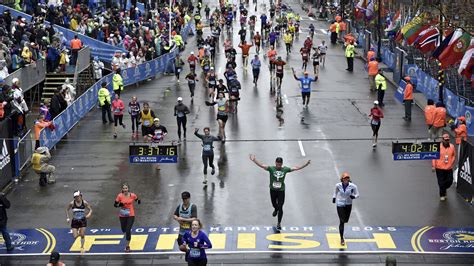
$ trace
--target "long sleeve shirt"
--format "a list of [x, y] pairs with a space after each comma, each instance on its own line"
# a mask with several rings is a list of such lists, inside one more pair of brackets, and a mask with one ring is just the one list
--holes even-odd
[[212, 248], [212, 244], [207, 236], [204, 232], [200, 231], [198, 233], [196, 237], [192, 237], [191, 231], [186, 231], [182, 238], [183, 240], [183, 244], [187, 245], [188, 246], [190, 250], [189, 251], [188, 260], [202, 260], [207, 259], [205, 248], [209, 249]]
[[352, 183], [348, 183], [347, 187], [344, 188], [342, 181], [341, 183], [336, 183], [335, 190], [333, 196], [336, 200], [336, 205], [339, 207], [343, 207], [348, 205], [352, 205], [352, 198], [349, 196], [354, 196], [354, 198], [358, 198], [359, 197], [359, 193], [358, 189], [356, 185]]

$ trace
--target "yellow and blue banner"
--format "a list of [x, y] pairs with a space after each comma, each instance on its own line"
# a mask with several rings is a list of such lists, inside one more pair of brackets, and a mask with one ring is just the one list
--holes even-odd
[[[287, 226], [278, 231], [272, 226], [210, 226], [204, 229], [212, 242], [213, 248], [207, 253], [212, 254], [265, 253], [362, 253], [366, 254], [377, 253], [419, 253], [442, 254], [474, 254], [474, 228], [452, 228], [428, 226], [421, 227], [403, 226], [347, 226], [345, 232], [345, 246], [341, 245], [337, 226], [309, 226]], [[47, 254], [54, 250], [64, 254], [80, 254], [80, 238], [74, 239], [70, 229], [51, 229], [37, 228], [11, 231], [10, 235], [15, 246], [15, 250], [8, 254], [0, 252], [0, 256], [5, 255], [20, 255]], [[176, 241], [178, 234], [179, 227], [160, 227], [137, 227], [132, 229], [131, 254], [180, 254]], [[125, 243], [125, 237], [119, 228], [90, 228], [86, 229], [85, 246], [86, 255], [104, 255], [122, 254]], [[0, 240], [0, 249], [6, 249], [4, 243]]]

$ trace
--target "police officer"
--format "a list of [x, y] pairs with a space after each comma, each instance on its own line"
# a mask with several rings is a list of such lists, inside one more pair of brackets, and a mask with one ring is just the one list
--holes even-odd
[[119, 69], [117, 69], [116, 72], [113, 77], [113, 89], [114, 93], [119, 95], [120, 97], [120, 94], [123, 89], [123, 80], [121, 74], [121, 70]]
[[384, 105], [383, 101], [384, 99], [385, 92], [387, 88], [387, 85], [385, 77], [383, 75], [383, 70], [379, 68], [378, 73], [375, 77], [375, 83], [377, 91], [377, 97], [379, 104], [380, 107], [383, 107]]
[[183, 242], [182, 239], [183, 236], [186, 231], [191, 229], [191, 223], [197, 216], [197, 206], [190, 202], [190, 194], [187, 190], [181, 193], [182, 202], [176, 209], [173, 217], [179, 224], [179, 234], [177, 240], [178, 245], [181, 246]]
[[345, 70], [352, 72], [353, 70], [353, 64], [355, 51], [354, 42], [352, 39], [346, 47], [345, 51], [345, 55], [347, 59], [347, 69]]
[[111, 98], [109, 90], [106, 88], [107, 84], [106, 82], [102, 82], [101, 87], [98, 92], [98, 96], [99, 106], [101, 107], [102, 111], [102, 116], [103, 124], [107, 124], [106, 114], [107, 112], [109, 123], [113, 123], [113, 118], [112, 118], [110, 106], [111, 106]]

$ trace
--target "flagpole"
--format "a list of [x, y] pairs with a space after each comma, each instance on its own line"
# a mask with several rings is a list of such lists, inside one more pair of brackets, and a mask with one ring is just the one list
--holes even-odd
[[381, 33], [382, 35], [381, 30], [382, 26], [381, 19], [381, 0], [378, 0], [378, 39], [377, 48], [378, 46], [377, 53], [377, 58], [380, 63], [381, 61]]

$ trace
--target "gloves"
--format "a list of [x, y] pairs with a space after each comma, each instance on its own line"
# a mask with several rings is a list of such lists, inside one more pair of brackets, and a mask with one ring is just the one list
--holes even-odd
[[350, 196], [351, 199], [355, 199], [355, 196], [351, 195]]
[[332, 201], [332, 203], [336, 203], [336, 198], [333, 198]]

